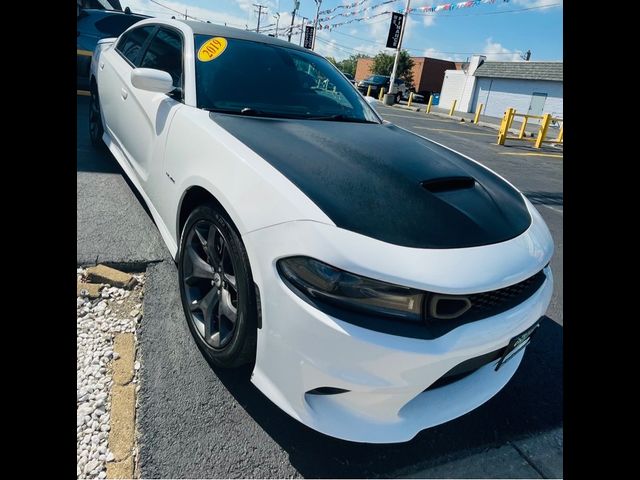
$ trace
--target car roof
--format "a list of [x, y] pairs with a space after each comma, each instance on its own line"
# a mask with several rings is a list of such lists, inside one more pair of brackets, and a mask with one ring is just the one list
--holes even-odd
[[[254, 32], [212, 23], [187, 20], [178, 20], [188, 25], [196, 35], [200, 34], [202, 35], [219, 36], [227, 38], [232, 38], [257, 42], [299, 50], [314, 54], [315, 52], [292, 43], [262, 34]], [[161, 19], [157, 19], [159, 23], [163, 23]]]
[[108, 16], [111, 15], [125, 15], [134, 17], [138, 17], [142, 19], [147, 19], [152, 18], [150, 16], [132, 12], [130, 13], [126, 13], [122, 11], [116, 10], [97, 9], [87, 8], [82, 8], [80, 11], [90, 15]]

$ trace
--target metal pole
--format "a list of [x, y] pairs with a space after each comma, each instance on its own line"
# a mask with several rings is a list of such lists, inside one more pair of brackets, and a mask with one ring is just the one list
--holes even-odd
[[276, 18], [276, 22], [275, 35], [276, 39], [278, 36], [278, 28], [280, 15], [281, 14], [277, 13], [272, 17]]
[[300, 2], [295, 0], [294, 5], [294, 9], [292, 13], [291, 24], [289, 30], [288, 37], [288, 41], [291, 42], [291, 39], [293, 28], [296, 12], [300, 6]]
[[408, 16], [410, 5], [411, 0], [407, 0], [404, 15], [400, 36], [398, 44], [395, 58], [393, 68], [390, 79], [390, 93], [394, 93], [395, 87], [395, 82], [397, 71], [404, 33], [408, 22]]
[[314, 29], [313, 33], [312, 46], [311, 50], [315, 50], [315, 44], [317, 33], [317, 29], [319, 17], [319, 13], [322, 1], [323, 0], [313, 0], [315, 1], [317, 6], [315, 18], [314, 23]]
[[[259, 4], [254, 4], [252, 5], [258, 8], [257, 14], [258, 14], [257, 24], [256, 33], [259, 33], [261, 17], [262, 13], [262, 9], [266, 9], [267, 8], [263, 5]], [[266, 15], [266, 10], [265, 13]]]

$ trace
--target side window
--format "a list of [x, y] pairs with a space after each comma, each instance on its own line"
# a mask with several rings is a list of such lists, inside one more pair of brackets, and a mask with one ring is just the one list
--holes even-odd
[[142, 60], [139, 66], [143, 68], [152, 68], [168, 72], [172, 77], [174, 87], [183, 88], [183, 43], [181, 35], [171, 30], [160, 28], [151, 41], [143, 56]]
[[134, 29], [124, 34], [120, 39], [115, 49], [133, 64], [135, 65], [139, 53], [145, 41], [155, 28], [156, 27], [152, 25]]

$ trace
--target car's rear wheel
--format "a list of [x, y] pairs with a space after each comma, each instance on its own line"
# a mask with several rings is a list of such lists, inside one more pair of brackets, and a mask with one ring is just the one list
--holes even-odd
[[178, 263], [181, 298], [190, 331], [200, 348], [213, 364], [222, 367], [235, 367], [252, 362], [255, 358], [257, 331], [257, 302], [247, 254], [239, 235], [228, 219], [213, 205], [204, 205], [197, 208], [189, 215], [182, 232]]
[[104, 131], [102, 121], [100, 110], [99, 96], [98, 95], [97, 89], [94, 84], [90, 90], [89, 117], [89, 131], [91, 143], [96, 147], [103, 146], [102, 136]]
[[400, 92], [398, 92], [395, 99], [396, 103], [400, 103], [400, 102], [402, 98], [402, 93]]

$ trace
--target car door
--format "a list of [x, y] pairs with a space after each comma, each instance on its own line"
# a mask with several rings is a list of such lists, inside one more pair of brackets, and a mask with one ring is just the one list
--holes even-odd
[[183, 51], [184, 43], [182, 33], [170, 27], [161, 26], [153, 34], [142, 50], [136, 67], [156, 69], [168, 72], [171, 76], [176, 90], [170, 94], [166, 94], [138, 89], [131, 84], [131, 73], [122, 77], [122, 100], [118, 123], [118, 136], [127, 157], [145, 191], [149, 194], [148, 184], [154, 169], [160, 169], [163, 157], [163, 138], [168, 121], [179, 107], [183, 105], [184, 78], [183, 71]]
[[119, 147], [121, 145], [119, 121], [121, 108], [123, 104], [123, 92], [125, 92], [125, 79], [130, 78], [130, 74], [140, 56], [143, 47], [157, 28], [155, 25], [147, 25], [126, 31], [117, 41], [114, 47], [106, 50], [101, 54], [98, 63], [98, 90], [102, 113], [105, 120], [105, 129]]

